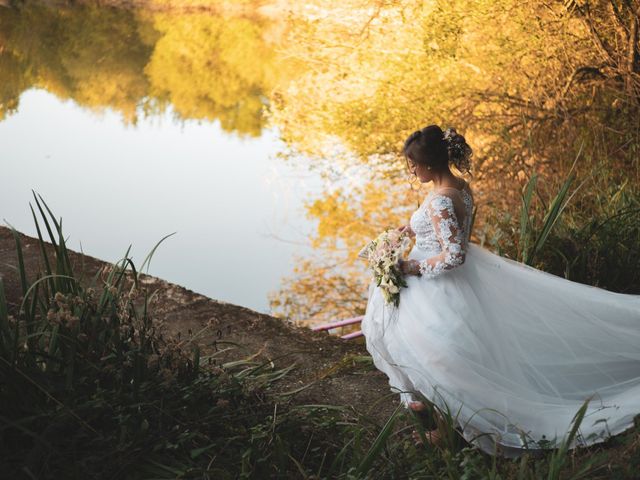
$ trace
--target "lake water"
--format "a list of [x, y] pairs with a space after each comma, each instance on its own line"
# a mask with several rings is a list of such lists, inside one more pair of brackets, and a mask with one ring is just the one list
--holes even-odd
[[276, 131], [266, 129], [259, 137], [245, 138], [223, 131], [217, 121], [177, 120], [170, 108], [162, 114], [139, 119], [135, 126], [126, 124], [118, 113], [109, 111], [98, 113], [40, 89], [31, 89], [21, 93], [18, 111], [0, 123], [3, 187], [0, 191], [0, 220], [29, 235], [37, 235], [28, 202], [35, 206], [31, 189], [40, 194], [57, 216], [61, 217], [70, 248], [111, 262], [122, 258], [130, 244], [134, 263], [139, 266], [153, 246], [165, 235], [177, 232], [162, 243], [153, 257], [148, 272], [213, 298], [239, 304], [268, 314], [267, 292], [278, 288], [281, 278], [292, 272], [291, 255], [309, 252], [307, 239], [313, 227], [303, 214], [303, 200], [322, 190], [320, 179], [301, 164], [296, 165], [274, 156], [282, 147]]
[[[160, 239], [175, 232], [158, 247], [148, 272], [210, 297], [270, 313], [268, 293], [300, 287], [291, 301], [296, 306], [310, 300], [317, 307], [292, 313], [296, 320], [346, 315], [354, 309], [340, 297], [341, 290], [319, 291], [314, 280], [330, 268], [332, 274], [343, 274], [344, 253], [359, 249], [370, 218], [367, 210], [360, 215], [354, 198], [369, 195], [368, 209], [381, 204], [387, 187], [365, 188], [371, 174], [365, 164], [339, 160], [330, 152], [312, 160], [293, 155], [287, 119], [277, 116], [279, 104], [306, 111], [305, 99], [283, 94], [315, 68], [289, 53], [291, 27], [286, 16], [255, 7], [236, 9], [225, 1], [208, 10], [184, 8], [128, 8], [126, 2], [44, 2], [26, 0], [5, 8], [0, 2], [0, 159], [4, 181], [0, 193], [0, 220], [31, 236], [37, 234], [28, 203], [33, 202], [32, 189], [39, 193], [62, 222], [71, 248], [108, 261], [117, 262], [132, 244], [131, 254], [137, 267]], [[353, 268], [344, 275], [354, 292], [360, 289]], [[319, 131], [309, 127], [309, 139], [322, 138]], [[358, 236], [346, 246], [341, 234]], [[343, 189], [349, 197], [344, 203], [336, 189]], [[359, 308], [364, 298], [348, 303]], [[312, 247], [310, 239], [325, 236]], [[341, 248], [342, 258], [330, 257]], [[344, 309], [332, 314], [332, 305]]]

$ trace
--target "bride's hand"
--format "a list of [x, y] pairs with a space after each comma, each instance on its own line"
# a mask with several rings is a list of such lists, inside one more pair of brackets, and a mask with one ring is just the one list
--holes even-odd
[[399, 232], [407, 231], [407, 232], [411, 238], [412, 237], [416, 235], [415, 234], [411, 228], [409, 224], [407, 224], [396, 228], [396, 230], [401, 231]]
[[399, 266], [402, 273], [406, 275], [412, 275], [421, 276], [421, 274], [419, 266], [419, 262], [415, 260], [408, 260], [406, 261], [401, 259], [399, 262]]

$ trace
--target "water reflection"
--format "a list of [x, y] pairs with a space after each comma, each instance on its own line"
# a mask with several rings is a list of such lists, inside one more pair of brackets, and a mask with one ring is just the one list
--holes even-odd
[[308, 196], [319, 194], [322, 185], [318, 175], [275, 157], [283, 148], [275, 129], [267, 127], [263, 114], [268, 92], [290, 72], [276, 60], [272, 44], [278, 40], [277, 29], [272, 30], [270, 20], [259, 18], [221, 18], [209, 13], [173, 15], [102, 7], [89, 4], [64, 8], [26, 2], [14, 8], [0, 8], [0, 130], [3, 174], [10, 179], [0, 192], [0, 217], [27, 234], [36, 235], [28, 206], [34, 188], [63, 220], [70, 247], [110, 261], [118, 260], [132, 243], [131, 255], [140, 262], [159, 238], [176, 231], [156, 253], [149, 272], [217, 299], [268, 312], [267, 292], [277, 289], [281, 278], [292, 272], [291, 254], [306, 254], [313, 221], [305, 218], [300, 207]]
[[154, 99], [163, 105], [170, 102], [177, 113], [183, 118], [219, 120], [224, 130], [258, 135], [264, 126], [263, 108], [267, 101], [266, 95], [286, 73], [286, 67], [278, 61], [271, 45], [266, 44], [263, 38], [265, 26], [260, 21], [243, 18], [224, 18], [206, 15], [190, 15], [178, 16], [165, 14], [154, 16], [153, 27], [162, 34], [155, 45], [154, 52], [145, 70], [151, 85], [149, 92]]
[[218, 120], [223, 130], [257, 137], [265, 126], [263, 111], [268, 92], [292, 73], [287, 64], [278, 60], [273, 48], [281, 37], [281, 30], [272, 20], [259, 16], [250, 18], [213, 15], [209, 13], [156, 13], [120, 8], [109, 8], [89, 3], [71, 7], [53, 7], [37, 2], [28, 2], [14, 8], [0, 8], [0, 119], [17, 110], [21, 93], [32, 87], [43, 88], [61, 98], [70, 98], [80, 105], [97, 110], [107, 108], [119, 111], [126, 122], [135, 123], [141, 110], [147, 114], [162, 114], [171, 104], [173, 113], [182, 119]]
[[[141, 120], [135, 128], [124, 126], [113, 111], [97, 117], [69, 102], [64, 103], [44, 91], [27, 91], [21, 98], [20, 112], [0, 124], [0, 141], [3, 153], [3, 174], [10, 179], [0, 191], [0, 217], [27, 234], [36, 235], [28, 207], [32, 188], [42, 195], [57, 215], [62, 216], [70, 247], [110, 261], [118, 260], [133, 243], [131, 254], [138, 264], [159, 239], [172, 232], [178, 232], [163, 243], [155, 255], [149, 272], [212, 297], [267, 312], [267, 292], [278, 287], [281, 277], [291, 272], [290, 260], [293, 253], [309, 254], [304, 245], [312, 226], [301, 214], [300, 206], [307, 195], [320, 191], [319, 178], [273, 157], [281, 147], [275, 132], [267, 131], [259, 138], [248, 141], [224, 134], [218, 125], [187, 121], [181, 126], [172, 121], [169, 111], [165, 116]], [[300, 243], [283, 243], [279, 238]]]
[[152, 54], [154, 41], [158, 36], [148, 22], [140, 22], [136, 14], [129, 10], [100, 8], [92, 5], [84, 5], [72, 8], [51, 7], [37, 2], [28, 2], [13, 8], [0, 8], [0, 61], [3, 65], [0, 69], [0, 115], [4, 116], [17, 110], [20, 96], [27, 89], [37, 87], [43, 88], [61, 98], [71, 98], [79, 104], [94, 109], [110, 108], [118, 111], [130, 122], [135, 121], [138, 105], [147, 97], [150, 83], [144, 74], [144, 68]]

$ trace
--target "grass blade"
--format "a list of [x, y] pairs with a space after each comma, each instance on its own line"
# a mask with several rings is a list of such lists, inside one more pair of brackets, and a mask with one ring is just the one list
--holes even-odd
[[538, 175], [534, 174], [527, 183], [524, 195], [522, 195], [522, 203], [520, 225], [520, 254], [522, 261], [526, 263], [528, 256], [528, 243], [530, 235], [530, 218], [529, 220], [530, 213], [531, 201], [535, 187], [537, 183]]
[[391, 435], [394, 424], [404, 408], [402, 404], [400, 404], [389, 418], [372, 445], [362, 461], [358, 466], [356, 470], [356, 474], [363, 475], [369, 471], [373, 462], [385, 444], [389, 436]]
[[23, 295], [25, 295], [28, 289], [28, 281], [24, 264], [24, 259], [23, 252], [18, 232], [12, 225], [7, 222], [10, 227], [15, 241], [17, 254], [18, 258], [18, 267], [20, 278], [21, 287]]
[[149, 263], [147, 266], [147, 274], [151, 259], [157, 248], [165, 239], [173, 235], [178, 232], [174, 232], [172, 233], [167, 235], [157, 242], [156, 244], [145, 258], [140, 268], [141, 272], [144, 268], [144, 266], [148, 261]]
[[563, 440], [560, 446], [552, 455], [549, 462], [549, 471], [548, 480], [559, 480], [561, 470], [565, 462], [567, 453], [577, 434], [579, 428], [584, 418], [590, 401], [592, 397], [588, 397], [572, 419], [572, 426], [567, 436]]

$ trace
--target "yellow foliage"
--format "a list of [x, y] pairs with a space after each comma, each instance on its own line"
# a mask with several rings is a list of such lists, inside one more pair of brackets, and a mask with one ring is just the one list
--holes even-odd
[[282, 27], [273, 25], [279, 22], [258, 14], [249, 16], [243, 15], [252, 3], [247, 1], [236, 17], [225, 14], [236, 10], [220, 1], [220, 10], [192, 13], [140, 11], [123, 8], [105, 8], [93, 3], [66, 8], [51, 7], [33, 2], [20, 8], [0, 8], [0, 61], [11, 67], [0, 70], [0, 112], [15, 111], [20, 93], [30, 87], [44, 88], [62, 98], [70, 98], [80, 105], [99, 111], [109, 108], [121, 113], [127, 122], [135, 122], [141, 106], [147, 114], [164, 110], [170, 103], [179, 116], [185, 119], [218, 120], [224, 130], [254, 136], [261, 134], [266, 122], [263, 112], [273, 88], [295, 74], [294, 62], [282, 62], [277, 52], [277, 44], [282, 38]]
[[262, 43], [260, 26], [246, 19], [228, 19], [199, 14], [189, 14], [176, 17], [170, 13], [156, 16], [154, 26], [163, 34], [156, 44], [149, 63], [144, 69], [151, 82], [151, 95], [170, 102], [175, 110], [184, 118], [206, 119], [210, 120], [219, 119], [223, 128], [228, 131], [235, 131], [256, 136], [261, 133], [263, 125], [261, 114], [265, 94], [269, 89], [275, 75], [272, 62], [273, 52]]

